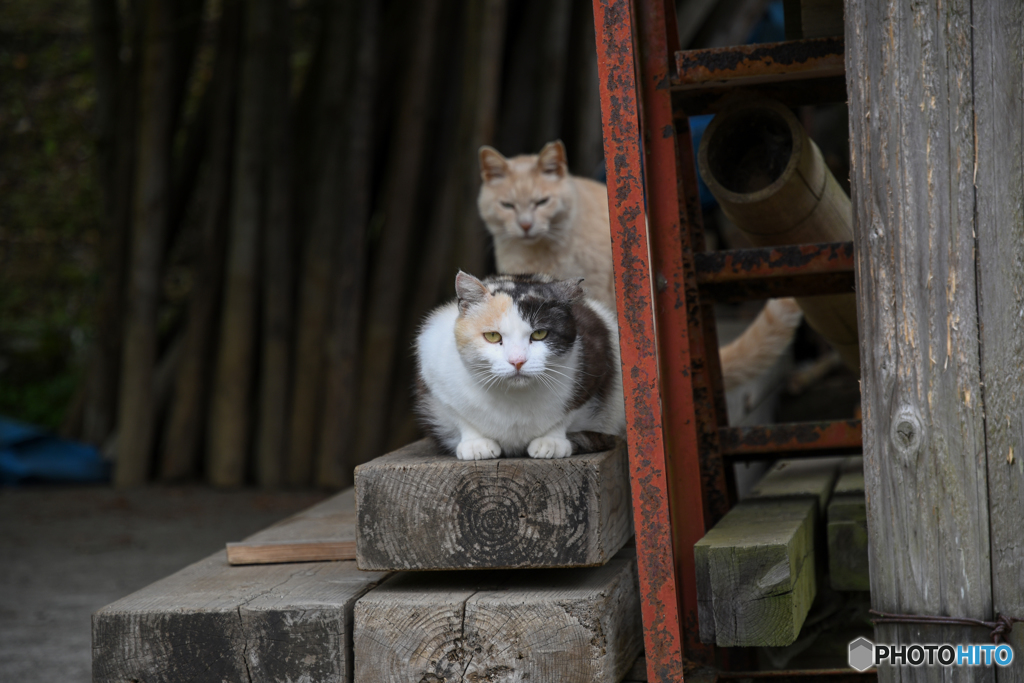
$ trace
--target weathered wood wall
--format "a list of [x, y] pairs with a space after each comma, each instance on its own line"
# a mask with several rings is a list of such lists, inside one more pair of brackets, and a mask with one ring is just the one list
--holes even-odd
[[[846, 52], [850, 105], [852, 180], [858, 266], [858, 300], [860, 306], [865, 465], [873, 605], [877, 609], [901, 613], [947, 615], [991, 619], [997, 611], [1024, 617], [1024, 547], [1020, 521], [1024, 516], [1024, 469], [1012, 452], [1021, 450], [1024, 359], [1021, 334], [1024, 246], [1021, 227], [1022, 32], [1021, 4], [1013, 1], [892, 3], [875, 0], [846, 1]], [[880, 627], [875, 634], [879, 642], [984, 642], [988, 635], [977, 628]], [[1020, 660], [1011, 669], [971, 668], [957, 671], [960, 680], [1024, 681], [1021, 634], [1011, 639]], [[884, 667], [879, 680], [941, 680], [941, 669]]]

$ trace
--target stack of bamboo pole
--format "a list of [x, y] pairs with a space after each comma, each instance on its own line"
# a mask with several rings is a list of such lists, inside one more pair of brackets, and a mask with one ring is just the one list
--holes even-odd
[[458, 0], [389, 0], [385, 2], [269, 0], [91, 0], [99, 107], [98, 148], [105, 203], [102, 286], [92, 358], [66, 433], [103, 446], [116, 458], [116, 484], [202, 479], [218, 486], [346, 486], [355, 466], [417, 436], [408, 393], [412, 382], [411, 339], [424, 312], [451, 296], [457, 268], [485, 274], [492, 268], [489, 238], [476, 215], [476, 148], [491, 143], [507, 154], [529, 153], [558, 136], [567, 143], [574, 173], [591, 176], [600, 162], [601, 138], [592, 16], [589, 0]]

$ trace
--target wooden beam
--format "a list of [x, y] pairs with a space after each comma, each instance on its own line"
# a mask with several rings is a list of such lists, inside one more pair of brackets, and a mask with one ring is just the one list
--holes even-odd
[[352, 610], [357, 599], [386, 576], [380, 573], [359, 572], [352, 561], [239, 567], [230, 567], [222, 551], [211, 556], [106, 607], [93, 615], [93, 681], [145, 680], [149, 683], [184, 681], [314, 680], [319, 681], [348, 681], [352, 662], [348, 643], [351, 632]]
[[[992, 619], [993, 611], [993, 564], [989, 490], [994, 490], [986, 469], [986, 424], [1005, 417], [983, 403], [977, 277], [986, 270], [974, 257], [983, 233], [977, 230], [976, 212], [988, 211], [975, 188], [981, 134], [992, 136], [991, 156], [1019, 169], [1020, 157], [1001, 132], [1011, 129], [1009, 112], [997, 106], [985, 121], [977, 117], [975, 90], [987, 81], [972, 58], [972, 50], [1019, 53], [1019, 28], [1002, 15], [1013, 3], [993, 3], [992, 10], [1007, 30], [984, 38], [971, 32], [981, 5], [963, 0], [915, 4], [868, 0], [846, 0], [846, 60], [848, 77], [858, 305], [861, 329], [864, 466], [873, 608], [884, 612]], [[985, 638], [975, 627], [886, 625], [876, 627], [876, 643], [968, 643]], [[879, 667], [879, 681], [940, 681], [947, 675], [939, 667]], [[993, 668], [961, 669], [964, 681], [994, 681]], [[1019, 88], [1020, 74], [1011, 68], [1000, 81], [988, 84], [998, 90], [1010, 83]], [[996, 290], [1009, 297], [1012, 282], [995, 268]], [[1012, 341], [1013, 337], [986, 338], [986, 354]], [[1004, 357], [995, 373], [1002, 376], [1019, 361]], [[1013, 231], [1015, 222], [999, 220], [992, 229]], [[1006, 197], [1015, 217], [1018, 205]]]
[[828, 568], [831, 588], [841, 591], [868, 591], [870, 587], [868, 567], [868, 538], [864, 489], [863, 458], [855, 456], [845, 459], [828, 508], [827, 535], [828, 557]]
[[599, 565], [609, 560], [632, 535], [632, 527], [625, 444], [612, 451], [554, 460], [506, 458], [484, 461], [460, 461], [453, 455], [439, 453], [431, 440], [424, 439], [358, 467], [354, 473], [358, 512], [357, 558], [360, 568], [377, 570], [560, 567]]
[[625, 552], [600, 568], [517, 572], [401, 573], [362, 597], [355, 605], [354, 648], [355, 670], [356, 683], [396, 683], [400, 681], [479, 681], [494, 680], [557, 681], [561, 683], [620, 682], [643, 647], [635, 561]]
[[817, 591], [817, 542], [820, 515], [829, 499], [841, 458], [779, 461], [752, 490], [750, 496], [736, 506], [694, 546], [697, 577], [700, 640], [723, 647], [744, 646], [786, 646], [796, 640]]

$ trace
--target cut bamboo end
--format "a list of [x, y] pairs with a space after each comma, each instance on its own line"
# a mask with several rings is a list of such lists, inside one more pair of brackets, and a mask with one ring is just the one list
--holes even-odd
[[[702, 139], [698, 156], [698, 165], [702, 177], [727, 217], [758, 246], [846, 241], [853, 239], [851, 202], [826, 165], [820, 151], [791, 111], [780, 103], [769, 99], [737, 103], [725, 109], [712, 120]], [[852, 293], [826, 297], [805, 297], [797, 299], [809, 324], [833, 344], [849, 367], [859, 372], [856, 299]]]

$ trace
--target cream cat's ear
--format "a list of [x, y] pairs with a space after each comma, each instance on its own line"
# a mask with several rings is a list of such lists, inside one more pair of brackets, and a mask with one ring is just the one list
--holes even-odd
[[485, 182], [506, 177], [508, 173], [508, 165], [505, 157], [492, 147], [485, 145], [480, 147], [479, 152], [479, 160], [481, 176]]
[[568, 174], [567, 157], [565, 147], [561, 140], [556, 140], [546, 144], [539, 153], [538, 158], [538, 165], [542, 173], [548, 173], [557, 175], [563, 177]]
[[456, 276], [455, 285], [460, 313], [465, 313], [471, 306], [484, 300], [490, 293], [486, 286], [477, 278], [460, 270]]

